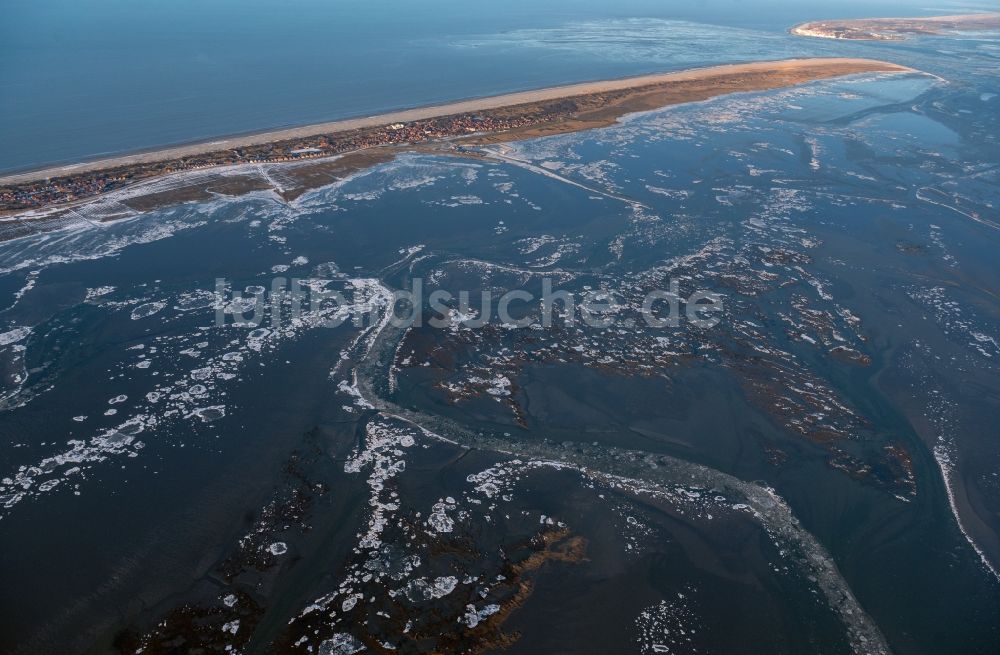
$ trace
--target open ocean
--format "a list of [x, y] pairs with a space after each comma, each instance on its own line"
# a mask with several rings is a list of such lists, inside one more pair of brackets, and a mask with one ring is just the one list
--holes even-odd
[[[915, 74], [866, 74], [634, 114], [606, 129], [491, 146], [474, 157], [411, 153], [287, 201], [269, 190], [135, 213], [116, 198], [77, 208], [66, 224], [0, 244], [0, 653], [213, 653], [494, 652], [535, 653], [873, 652], [881, 638], [896, 654], [995, 653], [1000, 649], [1000, 451], [995, 421], [1000, 417], [1000, 167], [1000, 33], [969, 33], [891, 43], [841, 43], [791, 37], [786, 29], [808, 19], [965, 11], [968, 4], [733, 2], [674, 3], [514, 2], [468, 10], [466, 3], [259, 2], [83, 3], [13, 0], [0, 23], [0, 170], [15, 170], [162, 145], [536, 87], [735, 61], [828, 55], [878, 58], [917, 68]], [[614, 328], [467, 327], [457, 307], [447, 328], [387, 326], [386, 295], [422, 280], [426, 290], [471, 291], [475, 308], [487, 291], [541, 291], [545, 277], [574, 294], [598, 290], [621, 301]], [[671, 280], [724, 298], [719, 326], [654, 329], [635, 321], [642, 294]], [[295, 319], [279, 318], [292, 301], [267, 294], [294, 277], [346, 299], [345, 306], [311, 305]], [[284, 168], [262, 164], [259, 174], [280, 187]], [[233, 321], [256, 310], [266, 319], [251, 329]], [[129, 217], [102, 223], [112, 209]]]
[[[82, 3], [66, 0], [12, 0], [5, 5], [0, 38], [0, 173], [230, 135], [380, 113], [391, 110], [580, 81], [603, 79], [724, 62], [823, 54], [837, 50], [786, 36], [789, 25], [815, 18], [934, 13], [906, 2], [823, 2], [712, 0], [696, 3], [629, 0], [612, 5], [596, 0], [561, 1], [538, 9], [538, 3], [524, 0], [470, 7], [456, 0], [432, 0], [419, 3], [311, 0], [180, 0], [156, 4], [110, 0]], [[648, 19], [628, 30], [628, 20]]]

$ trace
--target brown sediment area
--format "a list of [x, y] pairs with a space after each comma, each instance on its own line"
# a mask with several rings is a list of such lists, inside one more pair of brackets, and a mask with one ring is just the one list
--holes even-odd
[[168, 189], [153, 187], [147, 195], [138, 190], [122, 202], [133, 209], [147, 209], [165, 204], [210, 198], [214, 194], [232, 195], [275, 186], [253, 165], [291, 162], [281, 173], [294, 186], [275, 189], [289, 201], [309, 189], [323, 186], [350, 173], [390, 159], [402, 151], [430, 148], [475, 156], [464, 147], [565, 133], [608, 126], [624, 115], [733, 93], [774, 89], [822, 79], [869, 72], [910, 72], [914, 69], [882, 61], [845, 58], [816, 58], [745, 63], [606, 81], [583, 83], [504, 95], [231, 138], [0, 177], [0, 217], [46, 208], [72, 207], [108, 193], [132, 188], [174, 174], [205, 169], [243, 166], [245, 170], [228, 170], [225, 180], [180, 183]]
[[[499, 608], [471, 627], [458, 621], [471, 603], [482, 602], [487, 597], [477, 594], [464, 598], [457, 594], [435, 605], [419, 608], [402, 598], [392, 599], [375, 611], [395, 632], [396, 637], [404, 635], [410, 652], [427, 653], [461, 653], [472, 655], [506, 649], [518, 641], [520, 634], [505, 627], [511, 616], [521, 609], [534, 592], [538, 572], [548, 563], [577, 564], [587, 561], [588, 540], [566, 528], [545, 528], [528, 539], [508, 545], [503, 551], [513, 553], [510, 559], [504, 553], [489, 577], [500, 573], [488, 599]], [[301, 615], [271, 646], [271, 652], [281, 653], [303, 652], [299, 642], [302, 637], [313, 639], [330, 631], [328, 615], [318, 612]], [[364, 647], [366, 652], [388, 655], [397, 650], [385, 643], [384, 635], [372, 627], [369, 618], [372, 608], [359, 605], [346, 611], [351, 633]], [[432, 556], [459, 560], [480, 559], [487, 556], [478, 550], [475, 539], [469, 533], [433, 544]], [[411, 627], [407, 625], [419, 617]]]
[[962, 31], [1000, 29], [1000, 12], [975, 14], [912, 18], [884, 18], [817, 21], [800, 24], [790, 30], [794, 35], [824, 38], [854, 40], [900, 41], [912, 36], [927, 35], [938, 35], [951, 31]]
[[513, 613], [520, 609], [534, 592], [535, 582], [529, 576], [548, 562], [579, 563], [587, 560], [587, 540], [578, 535], [574, 535], [566, 528], [543, 532], [532, 541], [533, 552], [521, 562], [510, 565], [505, 572], [512, 581], [512, 596], [501, 603], [498, 611], [488, 617], [476, 627], [465, 631], [464, 639], [470, 641], [472, 645], [463, 651], [472, 655], [485, 652], [505, 649], [517, 642], [521, 635], [516, 632], [504, 632], [503, 627]]
[[266, 181], [258, 176], [245, 175], [222, 178], [214, 182], [181, 187], [164, 191], [154, 192], [124, 200], [123, 204], [138, 211], [147, 211], [162, 206], [186, 202], [207, 201], [212, 198], [213, 194], [235, 196], [242, 195], [257, 190], [266, 190], [271, 188]]

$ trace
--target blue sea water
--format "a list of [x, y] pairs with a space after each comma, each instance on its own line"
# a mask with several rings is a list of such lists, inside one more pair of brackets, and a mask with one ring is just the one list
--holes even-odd
[[[850, 652], [846, 617], [817, 577], [846, 585], [896, 653], [995, 652], [1000, 641], [1000, 585], [982, 557], [997, 555], [1000, 316], [996, 301], [1000, 220], [998, 36], [990, 33], [877, 45], [816, 42], [784, 35], [788, 24], [821, 16], [931, 11], [904, 3], [882, 5], [709, 2], [700, 5], [556, 3], [540, 11], [528, 3], [472, 9], [458, 3], [414, 6], [307, 2], [81, 6], [12, 3], [19, 30], [3, 22], [3, 154], [10, 168], [518, 88], [769, 56], [860, 55], [899, 61], [928, 73], [861, 76], [725, 97], [628, 117], [615, 127], [494, 147], [478, 158], [410, 153], [287, 201], [269, 190], [133, 213], [112, 197], [0, 247], [0, 653], [111, 652], [122, 631], [171, 626], [181, 607], [204, 607], [210, 651], [269, 653], [280, 638], [328, 653], [345, 633], [407, 641], [402, 626], [444, 616], [438, 638], [503, 591], [490, 557], [524, 550], [523, 538], [563, 523], [588, 541], [587, 561], [545, 569], [511, 626], [524, 634], [510, 652], [659, 652], [667, 641], [680, 652]], [[570, 289], [605, 288], [623, 294], [669, 275], [725, 295], [728, 311], [718, 330], [647, 333], [623, 322], [610, 331], [412, 330], [376, 349], [364, 321], [326, 330], [315, 315], [295, 324], [236, 327], [232, 314], [251, 307], [215, 295], [218, 277], [240, 296], [253, 296], [280, 279], [301, 277], [343, 292], [358, 315], [414, 276], [442, 289], [536, 288], [543, 273]], [[767, 524], [734, 492], [736, 479], [786, 503], [796, 520]], [[669, 492], [653, 499], [620, 481], [575, 475], [557, 461], [640, 478]], [[818, 566], [792, 537], [796, 528], [812, 534], [836, 566]], [[274, 184], [285, 170], [277, 164], [258, 171]], [[156, 643], [192, 637], [182, 626]], [[376, 394], [390, 404], [378, 412], [365, 403]], [[373, 368], [377, 393], [360, 389]], [[470, 449], [431, 438], [435, 429]], [[103, 214], [124, 211], [128, 219], [102, 222]]]
[[141, 4], [125, 0], [6, 0], [0, 28], [0, 173], [222, 136], [383, 112], [392, 109], [567, 83], [724, 62], [836, 53], [828, 44], [793, 39], [784, 34], [791, 24], [814, 18], [934, 13], [939, 10], [904, 1], [802, 3], [790, 0], [628, 1], [564, 0], [544, 4], [523, 0], [500, 3], [474, 3], [446, 0], [419, 2], [346, 0], [183, 0]]

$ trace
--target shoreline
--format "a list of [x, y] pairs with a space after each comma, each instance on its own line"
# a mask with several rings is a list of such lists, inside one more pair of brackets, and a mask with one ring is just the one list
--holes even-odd
[[77, 162], [47, 166], [0, 174], [0, 186], [49, 179], [63, 175], [76, 174], [136, 163], [153, 163], [168, 158], [204, 154], [224, 149], [266, 144], [285, 140], [380, 126], [388, 124], [436, 118], [474, 111], [486, 111], [530, 103], [569, 98], [603, 92], [629, 90], [645, 86], [698, 79], [707, 75], [748, 73], [799, 65], [824, 64], [878, 64], [900, 69], [913, 70], [893, 63], [861, 58], [816, 58], [770, 60], [692, 68], [668, 72], [582, 82], [395, 110], [378, 114], [340, 119], [291, 127], [277, 128], [209, 138], [160, 147], [145, 148], [108, 157], [87, 158]]
[[489, 142], [520, 139], [610, 125], [622, 115], [739, 92], [786, 87], [821, 79], [871, 72], [897, 73], [920, 72], [905, 66], [877, 60], [852, 58], [808, 58], [731, 64], [600, 81], [577, 83], [384, 113], [376, 115], [254, 133], [0, 176], [0, 214], [7, 217], [32, 210], [68, 206], [171, 173], [241, 164], [266, 164], [327, 159], [335, 155], [347, 156], [380, 147], [418, 146], [479, 136]]
[[789, 33], [796, 36], [840, 40], [901, 42], [915, 36], [936, 36], [948, 31], [971, 31], [981, 29], [1000, 29], [1000, 13], [985, 13], [934, 16], [926, 17], [901, 17], [810, 21], [796, 25], [789, 29]]

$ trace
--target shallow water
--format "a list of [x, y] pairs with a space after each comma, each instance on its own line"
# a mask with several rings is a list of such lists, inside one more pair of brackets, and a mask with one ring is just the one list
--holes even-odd
[[[899, 61], [941, 77], [868, 75], [735, 96], [634, 116], [609, 129], [518, 143], [480, 159], [411, 154], [285, 203], [269, 192], [188, 204], [97, 225], [86, 220], [116, 206], [85, 209], [71, 227], [1, 243], [3, 413], [0, 417], [1, 651], [6, 652], [113, 652], [112, 642], [155, 653], [176, 638], [214, 650], [330, 652], [354, 639], [407, 644], [419, 633], [425, 650], [497, 645], [505, 633], [522, 632], [512, 650], [598, 652], [626, 644], [638, 653], [730, 651], [750, 643], [775, 652], [861, 652], [859, 636], [881, 633], [894, 653], [992, 652], [999, 643], [1000, 584], [986, 563], [998, 561], [999, 457], [992, 425], [998, 411], [997, 202], [998, 109], [990, 39], [981, 37], [888, 44], [834, 44], [845, 52]], [[634, 318], [641, 293], [676, 277], [685, 291], [703, 288], [722, 293], [726, 307], [718, 327], [521, 328], [382, 329], [385, 293], [421, 277], [428, 289], [484, 290], [539, 290], [546, 275], [566, 290], [604, 289], [622, 300], [621, 318]], [[558, 22], [491, 37], [469, 29], [461, 48], [502, 48], [511, 39], [558, 59], [590, 51], [624, 70], [656, 60], [693, 62], [657, 38], [665, 26], [657, 20], [630, 23], [645, 61], [632, 61], [620, 32], [588, 18], [588, 31]], [[255, 309], [248, 297], [270, 290], [276, 278], [303, 278], [344, 295], [347, 307], [313, 306], [298, 321], [236, 327], [234, 314]], [[332, 330], [321, 322], [338, 317], [351, 319]]]

